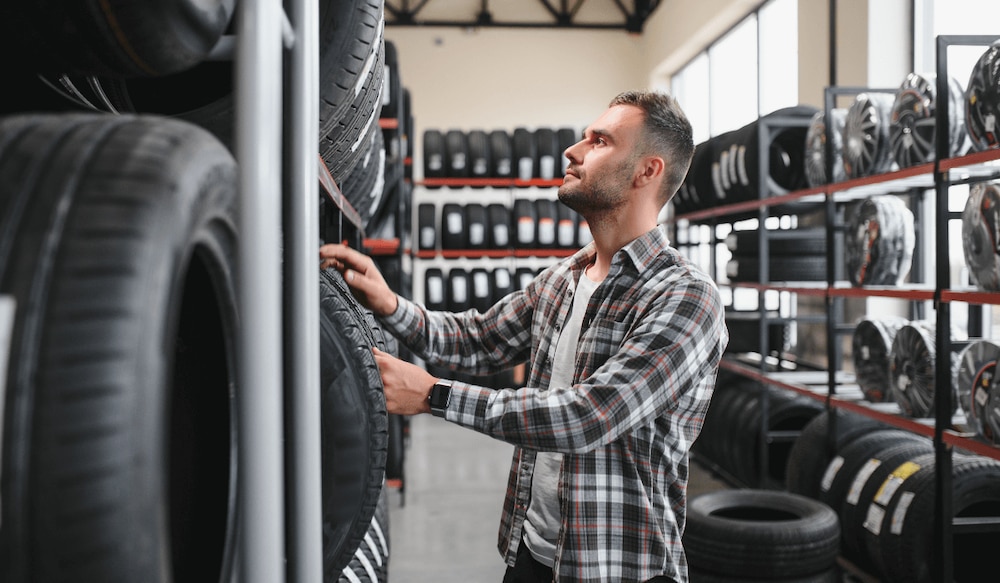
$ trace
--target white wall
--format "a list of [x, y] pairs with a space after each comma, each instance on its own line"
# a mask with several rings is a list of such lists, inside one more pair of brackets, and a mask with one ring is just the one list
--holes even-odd
[[414, 149], [419, 157], [421, 133], [426, 129], [502, 129], [569, 126], [581, 130], [603, 112], [612, 97], [622, 90], [646, 87], [641, 38], [621, 31], [500, 28], [465, 29], [445, 27], [387, 27], [385, 35], [397, 47], [402, 84], [409, 89], [416, 130]]

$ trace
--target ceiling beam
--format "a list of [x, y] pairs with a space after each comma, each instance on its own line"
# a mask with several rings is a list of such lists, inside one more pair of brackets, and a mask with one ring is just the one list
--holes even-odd
[[[487, 27], [538, 28], [614, 29], [635, 33], [641, 33], [646, 20], [659, 5], [661, 0], [632, 0], [628, 2], [621, 0], [596, 0], [610, 2], [617, 6], [622, 15], [622, 19], [611, 22], [580, 22], [577, 17], [580, 10], [586, 0], [537, 0], [550, 16], [552, 20], [524, 21], [497, 21], [489, 10], [489, 0], [470, 0], [469, 11], [471, 17], [467, 19], [424, 19], [420, 13], [434, 0], [385, 0], [386, 26], [434, 26], [472, 28]], [[473, 9], [473, 4], [478, 4], [478, 9]]]

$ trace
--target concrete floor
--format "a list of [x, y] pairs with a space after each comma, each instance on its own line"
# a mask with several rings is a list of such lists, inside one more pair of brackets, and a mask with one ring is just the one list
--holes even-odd
[[[500, 509], [503, 501], [513, 447], [428, 415], [410, 418], [410, 439], [406, 454], [403, 490], [390, 488], [390, 544], [389, 579], [390, 583], [500, 583], [506, 569], [496, 548]], [[724, 486], [696, 465], [692, 465], [689, 496]]]

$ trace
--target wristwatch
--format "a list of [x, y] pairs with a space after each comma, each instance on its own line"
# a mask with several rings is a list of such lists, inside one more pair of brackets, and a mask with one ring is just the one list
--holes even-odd
[[452, 381], [443, 379], [436, 382], [432, 388], [428, 398], [432, 414], [437, 417], [445, 417], [445, 413], [450, 401], [452, 385]]

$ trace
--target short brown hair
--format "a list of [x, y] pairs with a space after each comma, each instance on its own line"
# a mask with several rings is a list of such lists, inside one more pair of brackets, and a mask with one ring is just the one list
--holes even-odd
[[667, 163], [666, 174], [661, 195], [663, 205], [670, 200], [685, 178], [694, 153], [693, 132], [691, 125], [676, 99], [664, 92], [632, 90], [621, 93], [613, 98], [609, 106], [628, 105], [640, 108], [644, 113], [645, 121], [643, 135], [643, 143], [637, 146], [637, 152], [641, 154], [654, 154], [664, 157]]

